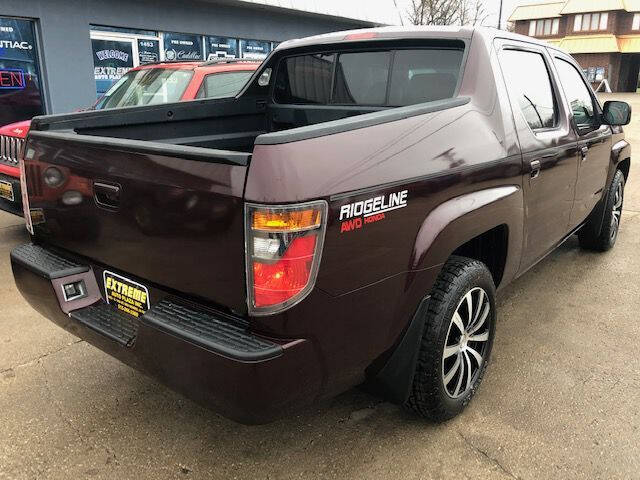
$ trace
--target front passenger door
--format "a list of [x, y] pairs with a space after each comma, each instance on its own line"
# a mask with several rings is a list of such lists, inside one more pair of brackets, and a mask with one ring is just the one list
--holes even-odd
[[574, 127], [578, 136], [578, 150], [580, 154], [580, 158], [574, 208], [571, 217], [571, 227], [575, 227], [585, 220], [601, 198], [606, 187], [606, 182], [610, 165], [610, 155], [612, 143], [612, 135], [611, 128], [607, 125], [601, 125], [600, 118], [600, 109], [597, 101], [578, 70], [572, 62], [559, 56], [555, 56], [555, 63], [561, 84], [573, 116]]

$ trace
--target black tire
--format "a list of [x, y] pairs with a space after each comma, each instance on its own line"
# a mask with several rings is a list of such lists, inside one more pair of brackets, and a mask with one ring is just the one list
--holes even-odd
[[[425, 325], [410, 394], [404, 407], [422, 416], [436, 422], [446, 421], [457, 415], [464, 409], [476, 392], [486, 370], [493, 343], [496, 317], [495, 300], [495, 287], [491, 274], [482, 262], [464, 257], [452, 256], [445, 264], [432, 291], [431, 296], [424, 320]], [[480, 289], [486, 294], [486, 302], [478, 301], [478, 313], [488, 305], [489, 309], [482, 326], [469, 337], [458, 328], [454, 318], [455, 313], [463, 317], [467, 309], [467, 294], [471, 294], [472, 299], [481, 297]], [[465, 364], [458, 368], [459, 373], [450, 378], [445, 386], [445, 377], [450, 376], [460, 357]], [[468, 348], [481, 350], [482, 362], [478, 361], [469, 351]], [[471, 338], [478, 338], [485, 335], [484, 324], [486, 324], [487, 340], [482, 342], [473, 342]], [[457, 391], [453, 388], [461, 383], [465, 384], [465, 390]], [[465, 328], [475, 325], [471, 314]], [[465, 376], [461, 369], [470, 371], [471, 375]], [[460, 336], [457, 344], [455, 338], [459, 330]], [[444, 358], [445, 346], [449, 357]], [[475, 306], [470, 310], [476, 310]]]
[[611, 185], [604, 199], [604, 213], [601, 215], [591, 215], [586, 224], [582, 227], [578, 233], [579, 240], [581, 247], [585, 249], [603, 252], [610, 250], [615, 245], [618, 235], [623, 206], [625, 179], [622, 172], [617, 170], [612, 180]]

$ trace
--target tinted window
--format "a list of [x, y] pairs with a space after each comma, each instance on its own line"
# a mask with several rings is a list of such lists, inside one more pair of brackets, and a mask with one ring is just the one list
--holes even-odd
[[548, 71], [542, 55], [537, 53], [513, 50], [503, 50], [502, 55], [502, 65], [506, 82], [512, 96], [512, 101], [518, 105], [530, 127], [534, 129], [554, 127], [556, 123], [556, 112], [553, 92]]
[[278, 103], [309, 104], [324, 104], [329, 103], [331, 95], [332, 76], [334, 67], [335, 55], [331, 54], [327, 55], [318, 54], [293, 57], [288, 58], [281, 62], [275, 86], [275, 98]]
[[589, 129], [598, 125], [598, 121], [594, 106], [593, 100], [587, 87], [581, 75], [575, 67], [569, 63], [560, 59], [556, 59], [556, 64], [562, 86], [573, 113], [574, 118], [576, 123], [580, 129]]
[[207, 75], [204, 79], [198, 93], [197, 98], [222, 98], [235, 96], [246, 83], [253, 73], [252, 71], [243, 71], [239, 72], [235, 72], [212, 74]]
[[[453, 97], [458, 80], [463, 54], [463, 49], [422, 49], [378, 52], [366, 52], [301, 56], [287, 58], [281, 62], [276, 79], [274, 96], [277, 103], [359, 105], [368, 106], [405, 106]], [[393, 65], [391, 76], [388, 68]]]
[[390, 52], [364, 52], [358, 53], [340, 54], [338, 61], [335, 85], [332, 103], [339, 104], [372, 105], [381, 105], [385, 103], [391, 56]]
[[457, 83], [463, 54], [463, 50], [401, 50], [396, 52], [394, 60], [388, 103], [394, 106], [404, 106], [449, 98], [453, 97]]

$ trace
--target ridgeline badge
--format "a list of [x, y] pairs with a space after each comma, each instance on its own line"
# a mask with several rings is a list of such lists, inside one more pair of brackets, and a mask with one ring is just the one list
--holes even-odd
[[340, 210], [341, 232], [342, 233], [362, 228], [363, 225], [376, 222], [385, 219], [385, 213], [398, 209], [406, 207], [407, 203], [408, 190], [404, 190], [398, 192], [380, 196], [373, 197], [366, 200], [347, 204], [342, 206]]

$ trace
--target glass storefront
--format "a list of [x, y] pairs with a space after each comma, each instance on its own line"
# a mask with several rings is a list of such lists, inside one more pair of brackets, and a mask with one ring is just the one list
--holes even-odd
[[34, 22], [30, 20], [4, 17], [0, 17], [0, 125], [3, 125], [29, 119], [35, 116], [45, 113], [37, 47]]

